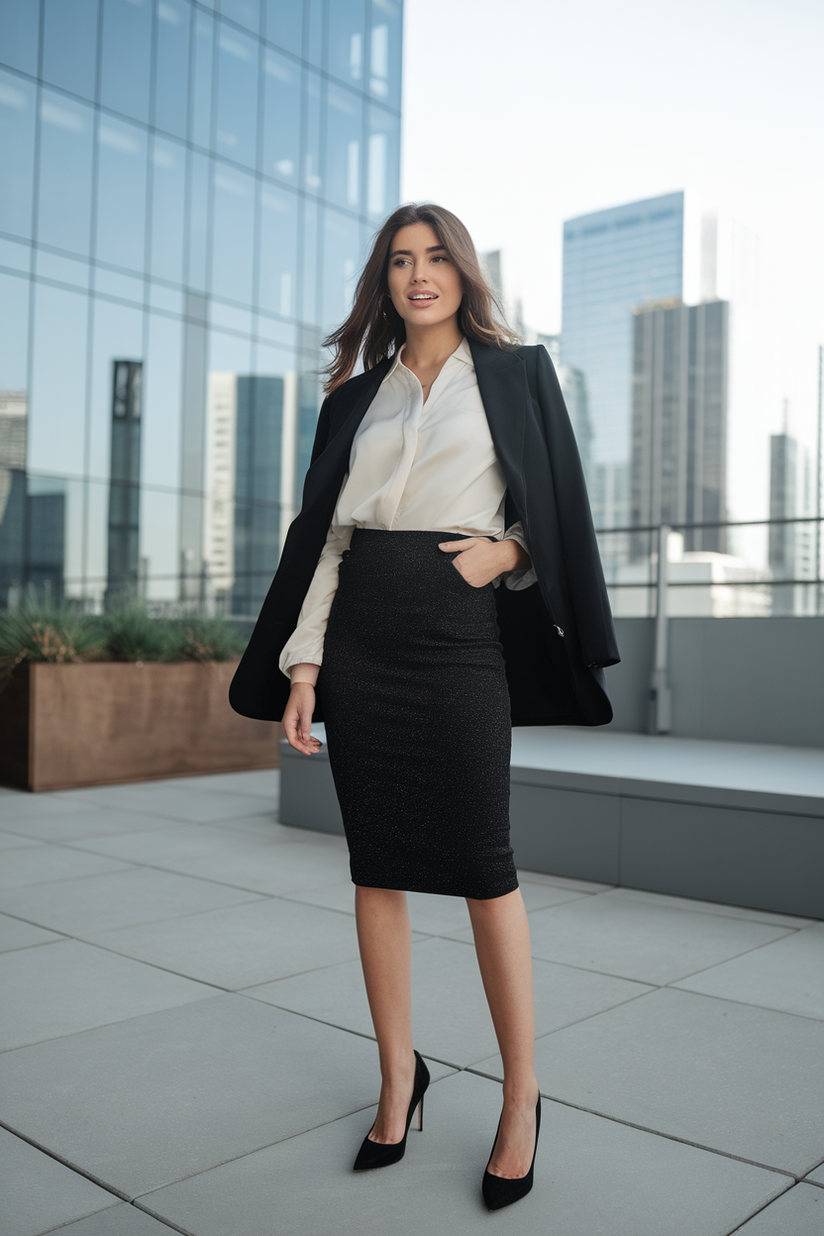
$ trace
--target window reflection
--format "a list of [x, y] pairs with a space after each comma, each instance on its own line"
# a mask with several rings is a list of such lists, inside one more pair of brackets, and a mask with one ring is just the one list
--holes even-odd
[[321, 108], [321, 83], [319, 75], [311, 72], [305, 72], [303, 89], [304, 97], [305, 146], [303, 154], [304, 163], [303, 180], [304, 187], [312, 193], [318, 193], [322, 186], [320, 134]]
[[323, 275], [323, 323], [329, 330], [342, 321], [350, 309], [358, 271], [361, 263], [361, 251], [360, 228], [358, 222], [331, 209], [325, 211]]
[[[255, 33], [259, 33], [261, 16], [261, 0], [221, 0], [220, 9], [222, 15], [243, 26]], [[282, 7], [289, 8], [293, 7], [291, 2]]]
[[340, 88], [330, 83], [328, 87], [327, 104], [327, 167], [326, 196], [337, 204], [355, 210], [359, 208], [360, 198], [362, 128], [362, 104], [360, 96]]
[[368, 164], [367, 171], [367, 214], [376, 219], [382, 219], [390, 208], [390, 203], [396, 200], [400, 173], [400, 119], [396, 115], [373, 105], [369, 110]]
[[370, 72], [370, 88], [374, 96], [393, 107], [400, 109], [402, 30], [402, 12], [399, 0], [371, 0]]
[[299, 162], [300, 136], [300, 70], [292, 61], [276, 52], [266, 48], [264, 60], [263, 88], [264, 92], [263, 153], [262, 171], [266, 175], [297, 184]]
[[179, 284], [183, 278], [186, 152], [183, 146], [156, 136], [153, 143], [151, 158], [152, 199], [150, 225], [150, 254], [149, 269], [152, 275]]
[[42, 73], [44, 79], [54, 85], [94, 101], [98, 24], [98, 0], [73, 0], [70, 4], [63, 0], [44, 0], [43, 50]]
[[142, 271], [144, 266], [147, 134], [144, 130], [101, 113], [98, 132], [97, 220], [95, 253], [98, 260]]
[[5, 190], [0, 197], [0, 230], [24, 237], [31, 236], [34, 152], [35, 114], [35, 88], [33, 84], [13, 74], [0, 70], [0, 165], [5, 183]]
[[292, 0], [287, 5], [281, 0], [265, 0], [266, 18], [265, 36], [268, 41], [299, 56], [302, 52], [303, 16], [303, 0]]
[[212, 92], [212, 77], [214, 50], [214, 19], [211, 15], [196, 9], [195, 20], [193, 55], [193, 76], [191, 94], [190, 139], [197, 145], [204, 147], [211, 147]]
[[40, 104], [41, 126], [39, 184], [37, 219], [37, 237], [40, 242], [85, 255], [89, 253], [92, 185], [93, 108], [51, 91], [43, 89]]
[[252, 177], [216, 162], [213, 181], [214, 189], [214, 215], [212, 257], [212, 294], [252, 305], [254, 220], [254, 181]]
[[226, 24], [221, 22], [218, 40], [217, 116], [215, 134], [217, 151], [228, 159], [255, 167], [257, 140], [258, 46], [255, 40]]
[[85, 295], [45, 285], [36, 285], [34, 292], [34, 310], [31, 389], [29, 406], [28, 457], [30, 470], [55, 473], [82, 475], [84, 470], [86, 370], [86, 348], [88, 299]]
[[208, 246], [208, 224], [210, 161], [209, 157], [196, 152], [189, 152], [189, 215], [187, 231], [187, 251], [186, 282], [191, 289], [206, 291]]
[[334, 76], [352, 85], [361, 86], [365, 71], [365, 0], [339, 0], [330, 6], [328, 15], [327, 58], [328, 71]]
[[189, 36], [191, 8], [181, 0], [158, 0], [157, 7], [154, 95], [154, 124], [159, 128], [180, 138], [186, 138], [188, 86]]
[[149, 0], [103, 0], [102, 50], [101, 63], [101, 104], [147, 124], [149, 103], [151, 35], [151, 8]]
[[261, 187], [260, 204], [259, 290], [258, 299], [261, 308], [288, 318], [294, 316], [296, 311], [298, 202], [294, 194], [266, 185]]
[[3, 0], [0, 4], [0, 59], [6, 64], [33, 75], [37, 72], [39, 22], [39, 4], [23, 3], [18, 0]]

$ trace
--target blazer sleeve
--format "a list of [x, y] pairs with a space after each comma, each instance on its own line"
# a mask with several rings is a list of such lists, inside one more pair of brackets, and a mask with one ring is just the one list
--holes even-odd
[[564, 557], [564, 564], [583, 660], [589, 667], [604, 667], [618, 663], [620, 659], [611, 611], [578, 448], [557, 376], [549, 354], [542, 345], [535, 348], [537, 392], [557, 503], [557, 514]]

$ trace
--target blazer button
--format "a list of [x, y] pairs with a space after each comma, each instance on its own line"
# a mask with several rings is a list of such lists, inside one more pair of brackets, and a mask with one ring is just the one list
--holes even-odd
[[563, 628], [557, 624], [553, 624], [559, 636], [563, 638], [565, 634]]

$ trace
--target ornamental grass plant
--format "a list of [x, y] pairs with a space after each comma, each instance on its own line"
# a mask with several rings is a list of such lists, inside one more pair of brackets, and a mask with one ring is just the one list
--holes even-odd
[[21, 662], [76, 663], [94, 661], [144, 662], [225, 661], [241, 653], [244, 645], [231, 623], [221, 617], [153, 617], [144, 603], [134, 601], [101, 615], [81, 614], [67, 607], [29, 605], [19, 610], [0, 612], [0, 670], [6, 679]]

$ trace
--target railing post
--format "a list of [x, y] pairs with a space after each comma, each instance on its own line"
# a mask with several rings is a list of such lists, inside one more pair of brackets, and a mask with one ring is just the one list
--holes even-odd
[[656, 591], [655, 648], [654, 665], [650, 685], [649, 714], [648, 729], [651, 734], [669, 733], [672, 727], [672, 692], [668, 682], [668, 549], [671, 526], [660, 525], [658, 537], [657, 586]]

